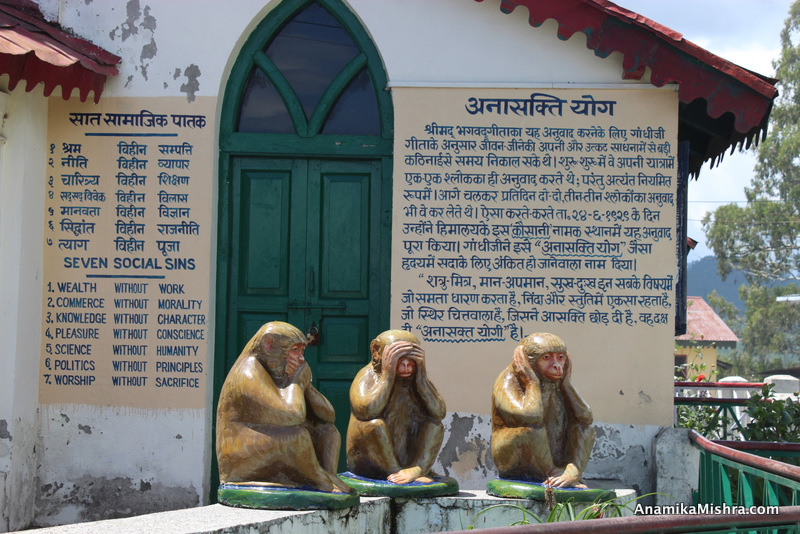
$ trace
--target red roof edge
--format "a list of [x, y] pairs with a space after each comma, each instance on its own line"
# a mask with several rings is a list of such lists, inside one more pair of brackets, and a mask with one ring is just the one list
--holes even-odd
[[687, 333], [676, 337], [675, 340], [686, 341], [696, 341], [719, 342], [736, 343], [740, 340], [736, 335], [722, 319], [702, 297], [687, 296]]
[[702, 98], [706, 100], [708, 117], [717, 118], [726, 113], [733, 113], [735, 130], [746, 137], [748, 146], [757, 134], [765, 132], [773, 101], [778, 94], [774, 79], [754, 73], [720, 57], [684, 39], [681, 34], [649, 19], [606, 0], [501, 0], [500, 10], [508, 14], [521, 5], [529, 10], [529, 23], [538, 28], [546, 19], [553, 19], [559, 24], [558, 37], [565, 40], [578, 31], [587, 35], [587, 47], [601, 57], [606, 57], [615, 51], [623, 54], [623, 79], [640, 79], [648, 67], [651, 72], [651, 83], [659, 87], [669, 83], [679, 83], [679, 100], [686, 104]]
[[[90, 93], [94, 92], [94, 102], [98, 103], [107, 77], [118, 74], [117, 65], [121, 58], [89, 42], [66, 33], [56, 24], [47, 22], [36, 4], [28, 0], [0, 0], [0, 11], [5, 29], [25, 38], [20, 40], [20, 49], [27, 51], [18, 55], [9, 53], [0, 54], [0, 74], [9, 74], [9, 89], [14, 89], [22, 80], [26, 80], [26, 91], [30, 91], [40, 83], [44, 83], [44, 96], [49, 96], [58, 85], [62, 86], [62, 98], [69, 99], [74, 89], [79, 88], [80, 101], [86, 101]], [[68, 64], [53, 64], [47, 60], [46, 51], [56, 50], [72, 62]], [[30, 42], [37, 43], [40, 47], [30, 46]]]

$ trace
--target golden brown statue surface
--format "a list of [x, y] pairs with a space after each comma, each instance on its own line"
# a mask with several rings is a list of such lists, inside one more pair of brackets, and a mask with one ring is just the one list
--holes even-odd
[[440, 393], [428, 378], [425, 363], [425, 355], [415, 335], [401, 330], [389, 330], [379, 335], [370, 345], [372, 362], [359, 371], [351, 385], [350, 398], [352, 410], [348, 428], [346, 445], [348, 470], [359, 476], [402, 484], [416, 481], [431, 482], [429, 474], [442, 443], [444, 433], [442, 421], [446, 413], [445, 403]]
[[543, 481], [547, 485], [558, 487], [584, 487], [579, 482], [588, 462], [595, 437], [590, 409], [571, 384], [571, 360], [563, 341], [554, 334], [538, 333], [527, 337], [515, 350], [512, 363], [500, 374], [494, 385], [492, 395], [492, 454], [501, 478]]
[[221, 391], [217, 413], [216, 441], [220, 483], [257, 483], [294, 487], [309, 487], [329, 492], [350, 492], [349, 488], [335, 475], [341, 438], [334, 424], [335, 413], [330, 403], [311, 383], [312, 373], [302, 356], [307, 342], [305, 336], [294, 326], [279, 321], [264, 324], [248, 343], [230, 370]]

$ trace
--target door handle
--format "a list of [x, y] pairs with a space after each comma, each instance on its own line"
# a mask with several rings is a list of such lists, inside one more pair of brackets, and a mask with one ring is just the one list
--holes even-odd
[[311, 326], [306, 334], [307, 342], [307, 346], [316, 346], [320, 344], [319, 337], [319, 330], [317, 327], [316, 322], [312, 322]]

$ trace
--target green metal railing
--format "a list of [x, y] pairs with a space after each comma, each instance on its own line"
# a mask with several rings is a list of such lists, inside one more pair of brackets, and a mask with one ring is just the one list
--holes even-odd
[[695, 446], [700, 449], [700, 476], [696, 502], [702, 504], [708, 504], [734, 506], [795, 506], [800, 504], [800, 467], [731, 448], [707, 439], [694, 431], [690, 431], [689, 436]]
[[[735, 390], [742, 392], [760, 392], [764, 383], [731, 383], [709, 382], [674, 382], [675, 391], [674, 404], [676, 408], [676, 427], [678, 407], [691, 407], [698, 414], [707, 409], [714, 410], [698, 418], [708, 420], [702, 429], [702, 435], [717, 438], [727, 439], [740, 436], [743, 429], [741, 422], [741, 410], [736, 410], [747, 405], [747, 398], [732, 399], [707, 396], [709, 391]], [[691, 389], [698, 390], [697, 396], [685, 396], [676, 394]]]
[[709, 436], [717, 436], [727, 439], [743, 431], [739, 415], [735, 410], [738, 407], [745, 407], [747, 399], [725, 399], [694, 397], [675, 397], [674, 402], [675, 406], [690, 406], [701, 409], [707, 407], [715, 409], [712, 415], [708, 416], [708, 421], [702, 430], [703, 434]]
[[[800, 467], [759, 456], [706, 439], [694, 431], [689, 431], [689, 439], [700, 451], [700, 468], [699, 485], [694, 506], [663, 506], [647, 513], [655, 514], [615, 518], [482, 529], [486, 534], [572, 534], [588, 532], [595, 534], [715, 533], [800, 534]], [[780, 444], [749, 442], [736, 442], [735, 446], [768, 455], [800, 455], [800, 444]], [[670, 511], [675, 510], [686, 510], [681, 514]]]

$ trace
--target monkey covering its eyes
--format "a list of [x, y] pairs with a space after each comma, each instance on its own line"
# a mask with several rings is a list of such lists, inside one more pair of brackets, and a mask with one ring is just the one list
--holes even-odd
[[442, 443], [444, 433], [442, 421], [446, 413], [445, 403], [440, 393], [428, 378], [425, 363], [425, 354], [415, 335], [401, 330], [389, 330], [379, 335], [371, 344], [372, 361], [357, 374], [350, 389], [351, 413], [346, 442], [348, 471], [360, 476], [403, 484], [416, 481], [431, 482], [429, 474]]

